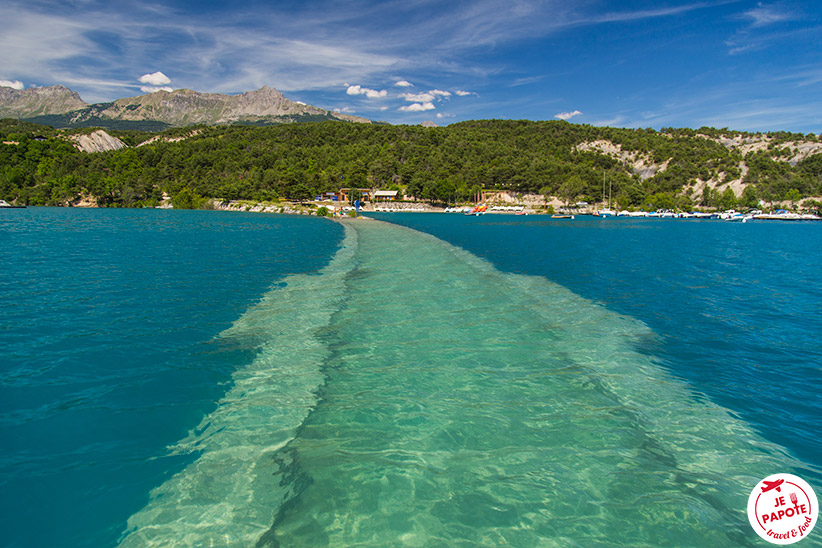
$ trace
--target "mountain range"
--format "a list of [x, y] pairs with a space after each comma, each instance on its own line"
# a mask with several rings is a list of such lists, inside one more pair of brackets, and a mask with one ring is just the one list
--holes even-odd
[[166, 128], [199, 124], [211, 125], [224, 124], [271, 125], [301, 121], [321, 121], [332, 120], [365, 123], [372, 123], [367, 119], [336, 112], [289, 100], [278, 90], [266, 87], [236, 95], [206, 93], [185, 89], [161, 91], [139, 96], [119, 99], [112, 102], [91, 104], [84, 102], [78, 93], [60, 85], [19, 90], [0, 86], [0, 118], [14, 118], [60, 128], [97, 127], [112, 129], [132, 129], [158, 131]]

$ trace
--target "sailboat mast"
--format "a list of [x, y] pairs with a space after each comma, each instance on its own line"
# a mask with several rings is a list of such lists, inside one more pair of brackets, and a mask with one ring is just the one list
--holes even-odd
[[612, 181], [609, 181], [609, 186], [608, 205], [609, 209], [611, 209], [612, 186]]
[[605, 190], [606, 174], [604, 170], [603, 173], [603, 186], [602, 201], [604, 205], [605, 199]]

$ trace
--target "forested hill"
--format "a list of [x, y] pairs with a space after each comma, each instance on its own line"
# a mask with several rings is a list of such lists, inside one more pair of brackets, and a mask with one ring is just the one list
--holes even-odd
[[103, 206], [155, 205], [164, 192], [172, 196], [186, 188], [205, 197], [254, 200], [301, 199], [342, 187], [372, 187], [402, 189], [405, 195], [445, 202], [467, 199], [481, 188], [560, 196], [569, 201], [577, 199], [601, 200], [604, 180], [620, 207], [674, 207], [744, 205], [822, 195], [822, 143], [819, 136], [783, 133], [753, 134], [708, 128], [648, 130], [606, 128], [556, 121], [542, 122], [493, 120], [465, 122], [441, 128], [353, 124], [334, 122], [261, 127], [229, 126], [178, 128], [157, 134], [109, 131], [129, 146], [120, 150], [88, 154], [75, 149], [67, 134], [48, 127], [8, 120], [0, 122], [0, 199], [32, 204], [66, 204], [91, 195]]

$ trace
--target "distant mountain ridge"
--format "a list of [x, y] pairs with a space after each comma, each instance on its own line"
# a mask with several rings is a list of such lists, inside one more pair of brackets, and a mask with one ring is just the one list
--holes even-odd
[[289, 100], [278, 90], [265, 86], [259, 89], [235, 95], [197, 92], [192, 90], [159, 91], [144, 95], [120, 99], [107, 103], [88, 104], [83, 101], [77, 93], [61, 85], [20, 90], [0, 87], [0, 118], [16, 118], [59, 128], [100, 127], [115, 129], [141, 129], [155, 131], [170, 127], [200, 124], [210, 125], [229, 124], [270, 125], [302, 121], [342, 120], [350, 122], [371, 123], [368, 119], [335, 112]]
[[20, 90], [7, 87], [0, 87], [0, 117], [7, 118], [19, 118], [24, 119], [38, 116], [60, 114], [84, 108], [88, 106], [80, 97], [78, 93], [60, 85], [32, 88]]

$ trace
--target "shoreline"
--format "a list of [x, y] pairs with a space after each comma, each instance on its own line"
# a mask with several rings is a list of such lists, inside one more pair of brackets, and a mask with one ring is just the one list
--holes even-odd
[[[598, 215], [596, 210], [591, 210], [550, 213], [544, 210], [536, 210], [526, 206], [516, 207], [495, 205], [490, 207], [478, 215], [538, 216], [549, 219], [564, 220], [579, 218], [590, 218], [605, 219], [611, 217], [619, 219], [713, 220], [750, 222], [748, 221], [788, 221], [793, 222], [822, 221], [822, 216], [782, 210], [778, 212], [764, 212], [760, 210], [746, 214], [734, 211], [679, 213], [635, 212], [621, 211], [606, 215]], [[258, 202], [242, 200], [222, 200], [208, 199], [205, 206], [191, 210], [264, 213], [303, 216], [318, 216], [318, 209], [325, 207], [328, 211], [327, 219], [338, 219], [354, 209], [350, 206], [341, 206], [337, 203], [307, 202], [303, 204], [291, 202]], [[370, 204], [359, 209], [359, 217], [372, 213], [447, 213], [453, 215], [476, 216], [465, 212], [470, 206], [441, 207], [421, 202], [400, 202], [381, 205]], [[81, 201], [53, 206], [23, 206], [26, 207], [49, 207], [95, 209], [120, 209], [99, 206], [95, 200], [85, 199]], [[127, 208], [124, 209], [174, 209], [167, 199], [160, 206]]]

